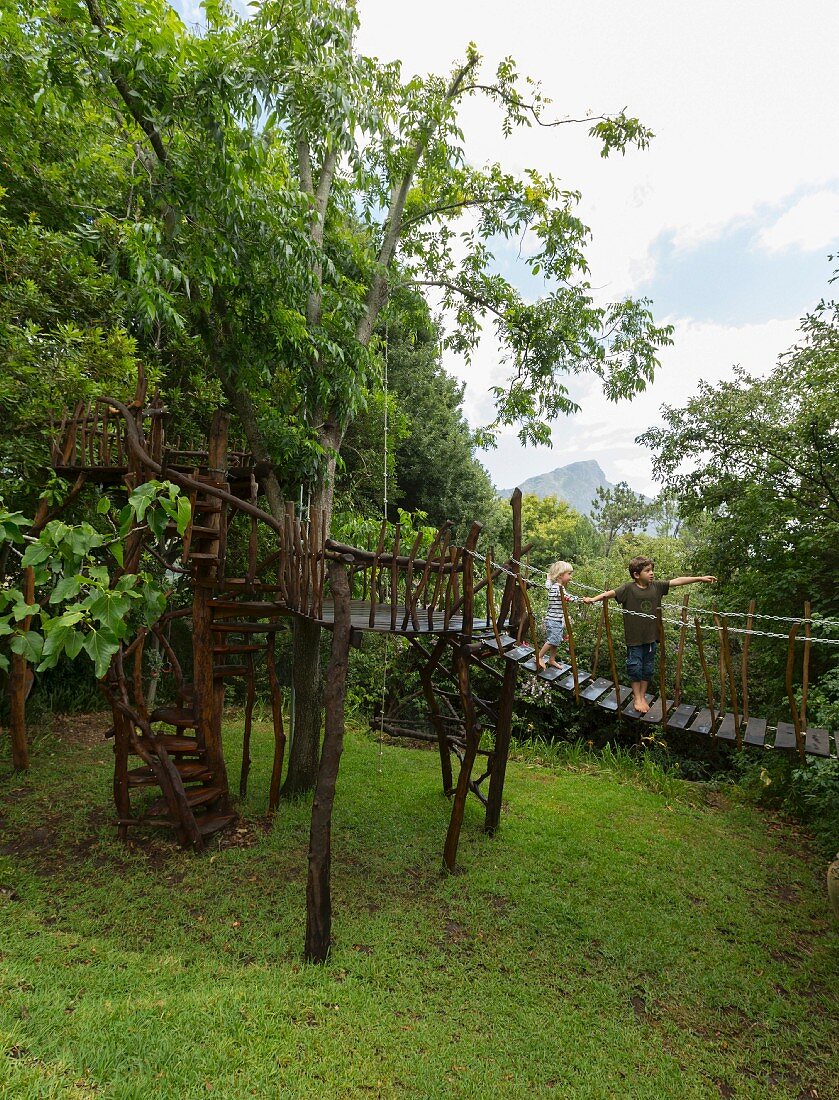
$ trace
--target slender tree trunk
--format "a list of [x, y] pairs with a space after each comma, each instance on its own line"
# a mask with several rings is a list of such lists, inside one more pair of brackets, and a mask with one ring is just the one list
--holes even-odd
[[351, 623], [349, 585], [345, 565], [333, 561], [328, 569], [335, 603], [335, 615], [332, 645], [325, 695], [325, 733], [311, 820], [308, 876], [307, 883], [307, 922], [305, 946], [305, 959], [311, 962], [325, 962], [331, 943], [331, 817], [344, 737], [344, 707]]
[[[295, 618], [294, 625], [293, 677], [294, 683], [294, 721], [287, 776], [283, 788], [283, 794], [292, 795], [312, 790], [316, 784], [323, 706], [323, 688], [320, 658], [320, 627], [312, 621]], [[327, 531], [331, 523], [334, 492], [334, 481], [338, 450], [343, 433], [337, 425], [328, 425], [321, 431], [321, 441], [327, 449], [328, 459], [326, 474], [312, 500], [313, 505], [321, 510], [326, 519]]]

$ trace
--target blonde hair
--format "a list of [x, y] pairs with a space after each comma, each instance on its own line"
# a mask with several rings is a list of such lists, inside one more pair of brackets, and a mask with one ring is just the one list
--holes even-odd
[[559, 576], [568, 572], [573, 572], [574, 567], [573, 564], [563, 560], [552, 563], [548, 570], [547, 576], [550, 583], [557, 583]]

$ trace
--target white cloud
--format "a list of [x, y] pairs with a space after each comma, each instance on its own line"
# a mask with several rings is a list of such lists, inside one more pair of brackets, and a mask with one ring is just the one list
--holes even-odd
[[794, 249], [813, 251], [835, 247], [839, 241], [839, 192], [825, 189], [802, 198], [773, 224], [765, 228], [758, 237], [758, 245], [769, 252], [778, 252]]
[[[675, 319], [674, 345], [661, 353], [661, 366], [653, 386], [630, 402], [610, 403], [603, 396], [596, 378], [577, 379], [572, 382], [573, 395], [582, 408], [578, 414], [558, 422], [553, 432], [553, 448], [522, 448], [512, 431], [504, 433], [497, 449], [480, 456], [497, 486], [505, 488], [532, 476], [575, 461], [597, 459], [610, 481], [626, 480], [635, 490], [655, 494], [650, 453], [634, 441], [647, 428], [661, 424], [661, 405], [681, 406], [697, 390], [701, 381], [715, 384], [731, 376], [735, 364], [758, 376], [770, 371], [779, 355], [794, 343], [799, 322], [798, 317], [736, 326]], [[470, 413], [486, 409], [485, 379], [462, 369], [457, 372], [467, 381], [467, 407]]]

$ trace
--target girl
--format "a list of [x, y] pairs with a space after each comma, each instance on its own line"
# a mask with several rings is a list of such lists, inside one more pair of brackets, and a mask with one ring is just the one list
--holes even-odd
[[539, 652], [536, 663], [539, 670], [544, 669], [543, 657], [547, 651], [549, 658], [547, 663], [549, 667], [560, 667], [556, 659], [557, 647], [566, 640], [563, 601], [578, 601], [579, 597], [574, 596], [567, 592], [566, 588], [572, 577], [573, 565], [566, 561], [557, 561], [551, 565], [547, 573], [546, 588], [548, 592], [548, 606], [545, 618], [546, 641]]

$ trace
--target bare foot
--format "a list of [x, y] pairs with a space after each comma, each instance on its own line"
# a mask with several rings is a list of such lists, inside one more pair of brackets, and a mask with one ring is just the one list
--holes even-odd
[[538, 671], [543, 671], [545, 667], [545, 665], [537, 658], [536, 662], [537, 670]]
[[635, 708], [637, 712], [643, 714], [648, 712], [650, 708], [648, 704], [644, 698], [640, 700], [635, 702]]
[[548, 661], [548, 667], [559, 668], [561, 668], [561, 665], [557, 662], [553, 660]]

